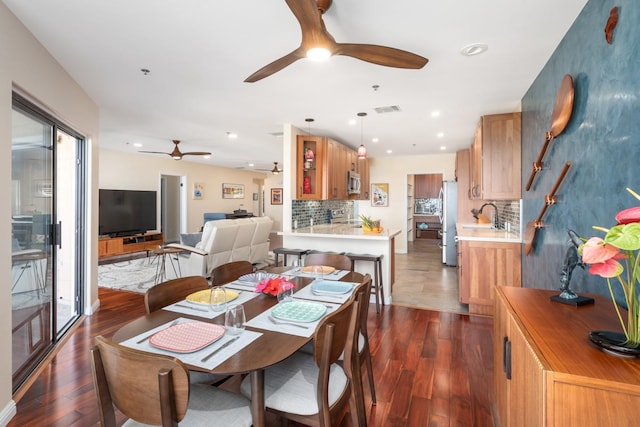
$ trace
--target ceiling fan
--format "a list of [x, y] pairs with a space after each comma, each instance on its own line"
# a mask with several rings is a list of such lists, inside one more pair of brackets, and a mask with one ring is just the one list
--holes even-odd
[[269, 171], [273, 174], [276, 175], [283, 172], [283, 170], [278, 167], [278, 162], [272, 162], [274, 163], [274, 167], [271, 169], [257, 169], [255, 170], [265, 171]]
[[165, 154], [170, 156], [176, 160], [181, 160], [184, 156], [188, 155], [205, 156], [212, 154], [209, 152], [184, 152], [184, 153], [180, 151], [178, 145], [180, 142], [180, 140], [175, 140], [171, 141], [175, 144], [173, 151], [169, 153], [168, 152], [146, 151], [138, 151], [141, 153], [161, 154]]
[[321, 15], [332, 5], [332, 0], [285, 0], [288, 6], [299, 22], [302, 32], [302, 38], [301, 45], [295, 50], [260, 69], [247, 78], [245, 82], [255, 82], [271, 75], [300, 59], [313, 56], [315, 52], [322, 52], [325, 58], [332, 55], [342, 55], [351, 57], [375, 64], [391, 67], [413, 69], [420, 69], [426, 65], [428, 59], [416, 54], [394, 48], [376, 45], [364, 44], [337, 43], [326, 28]]

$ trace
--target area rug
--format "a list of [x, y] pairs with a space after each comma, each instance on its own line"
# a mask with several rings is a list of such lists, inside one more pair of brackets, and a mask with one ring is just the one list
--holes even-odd
[[154, 258], [144, 258], [134, 259], [115, 263], [100, 265], [98, 267], [98, 286], [114, 289], [139, 293], [145, 293], [147, 289], [155, 285], [155, 280], [157, 265]]

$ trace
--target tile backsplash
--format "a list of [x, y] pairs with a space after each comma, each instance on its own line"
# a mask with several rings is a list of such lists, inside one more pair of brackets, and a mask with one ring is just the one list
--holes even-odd
[[354, 201], [322, 200], [292, 200], [292, 226], [297, 223], [298, 228], [301, 228], [310, 226], [310, 221], [312, 217], [315, 225], [326, 224], [330, 222], [328, 211], [332, 209], [344, 209], [347, 216], [354, 219]]
[[505, 229], [505, 223], [507, 222], [511, 224], [511, 231], [516, 232], [520, 232], [521, 216], [521, 200], [499, 200], [497, 201], [491, 201], [497, 206], [500, 223], [499, 225], [501, 229]]

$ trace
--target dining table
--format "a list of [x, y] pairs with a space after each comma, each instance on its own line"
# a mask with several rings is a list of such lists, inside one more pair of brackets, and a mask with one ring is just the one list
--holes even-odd
[[[246, 330], [260, 333], [252, 341], [232, 354], [212, 369], [207, 369], [182, 360], [190, 370], [226, 375], [249, 374], [251, 386], [251, 409], [254, 427], [261, 427], [265, 425], [264, 369], [286, 359], [314, 338], [312, 331], [303, 335], [291, 330], [287, 331], [287, 327], [266, 329], [251, 326], [251, 322], [278, 304], [277, 298], [266, 294], [258, 294], [243, 303], [246, 319]], [[204, 322], [224, 325], [224, 312], [212, 318], [204, 318], [197, 313], [179, 312], [166, 309], [161, 309], [129, 322], [117, 330], [111, 338], [114, 342], [122, 343], [135, 337], [143, 336], [147, 332], [180, 319], [188, 318]], [[304, 294], [304, 289], [316, 279], [308, 274], [302, 274], [299, 267], [271, 267], [264, 270], [271, 274], [280, 275], [296, 285], [295, 299], [297, 293]], [[362, 274], [345, 270], [335, 277], [335, 281], [361, 283], [364, 277]], [[335, 300], [328, 296], [324, 301], [331, 312], [331, 303], [336, 307], [347, 300]], [[226, 285], [231, 289], [235, 282], [231, 282]], [[323, 298], [311, 298], [319, 302]], [[312, 295], [307, 288], [306, 294]], [[174, 356], [181, 358], [179, 353]]]

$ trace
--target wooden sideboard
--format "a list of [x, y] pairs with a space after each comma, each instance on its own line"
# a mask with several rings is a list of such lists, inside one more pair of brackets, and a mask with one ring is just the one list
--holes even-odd
[[625, 426], [639, 425], [640, 389], [640, 359], [627, 359], [605, 353], [591, 343], [587, 334], [593, 330], [619, 331], [620, 327], [612, 303], [600, 295], [589, 295], [595, 298], [595, 304], [577, 307], [552, 302], [549, 298], [559, 292], [546, 290], [508, 287], [497, 287], [496, 291], [494, 323], [494, 355], [495, 405], [494, 417], [498, 426], [578, 426], [582, 427]]
[[98, 256], [101, 258], [138, 252], [149, 251], [157, 248], [164, 243], [164, 236], [162, 232], [148, 232], [146, 233], [137, 235], [120, 237], [103, 237], [99, 238]]

